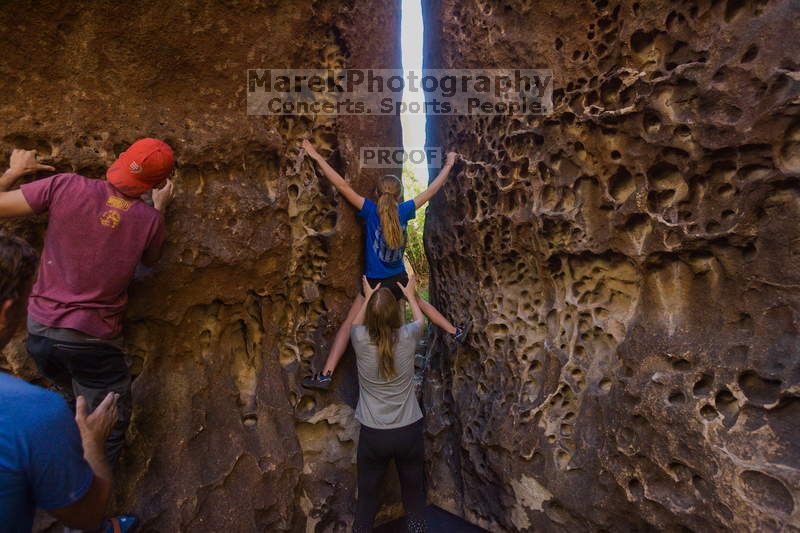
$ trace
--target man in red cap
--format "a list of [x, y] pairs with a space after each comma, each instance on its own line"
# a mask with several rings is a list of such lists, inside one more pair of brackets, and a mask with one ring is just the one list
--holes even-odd
[[[173, 197], [173, 183], [169, 180], [174, 166], [173, 152], [165, 142], [150, 138], [137, 141], [127, 149], [107, 171], [107, 180], [90, 179], [74, 173], [63, 173], [21, 185], [19, 189], [8, 191], [22, 176], [40, 171], [54, 171], [53, 167], [38, 162], [34, 151], [13, 150], [10, 167], [0, 178], [0, 218], [50, 213], [37, 279], [28, 302], [28, 350], [43, 375], [54, 383], [73, 409], [76, 396], [84, 396], [92, 410], [111, 392], [117, 393], [119, 417], [106, 442], [106, 455], [113, 466], [122, 448], [132, 409], [130, 388], [131, 380], [123, 351], [122, 320], [127, 301], [127, 288], [139, 263], [151, 266], [158, 261], [165, 238], [164, 212]], [[152, 207], [139, 197], [153, 188]]]

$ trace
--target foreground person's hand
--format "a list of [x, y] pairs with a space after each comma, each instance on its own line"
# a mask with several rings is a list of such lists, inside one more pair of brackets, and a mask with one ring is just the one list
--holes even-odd
[[117, 403], [119, 398], [119, 394], [111, 392], [105, 398], [91, 414], [88, 413], [88, 406], [84, 396], [79, 396], [76, 401], [76, 413], [75, 420], [78, 426], [85, 448], [88, 446], [95, 448], [103, 449], [106, 440], [112, 428], [117, 421], [118, 413]]
[[[105, 456], [105, 440], [117, 420], [117, 405], [119, 394], [111, 392], [105, 398], [91, 414], [88, 411], [89, 407], [85, 398], [81, 396], [77, 397], [75, 420], [81, 435], [84, 458], [94, 475], [91, 485], [82, 498], [65, 507], [49, 510], [52, 515], [66, 526], [82, 530], [99, 531], [101, 526], [110, 497], [113, 483], [111, 468]], [[107, 531], [106, 527], [102, 525], [102, 531]]]

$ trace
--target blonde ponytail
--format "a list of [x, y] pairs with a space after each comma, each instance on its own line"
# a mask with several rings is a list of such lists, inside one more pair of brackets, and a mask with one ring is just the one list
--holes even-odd
[[396, 371], [394, 365], [394, 348], [397, 342], [399, 329], [402, 325], [398, 303], [390, 289], [382, 287], [372, 295], [368, 304], [365, 318], [365, 322], [371, 341], [376, 347], [379, 372], [384, 379], [389, 380], [396, 376]]
[[379, 196], [377, 204], [384, 239], [389, 248], [394, 250], [402, 248], [405, 244], [405, 235], [400, 224], [398, 209], [398, 204], [402, 197], [402, 185], [398, 178], [392, 175], [388, 175], [383, 177], [379, 183], [378, 190]]

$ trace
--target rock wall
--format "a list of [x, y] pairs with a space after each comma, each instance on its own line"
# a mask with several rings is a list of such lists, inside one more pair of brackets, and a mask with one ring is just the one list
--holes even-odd
[[[356, 431], [351, 408], [336, 394], [308, 394], [298, 384], [314, 359], [321, 367], [331, 339], [356, 293], [361, 267], [361, 233], [353, 212], [299, 154], [300, 139], [307, 135], [362, 193], [369, 193], [376, 173], [359, 171], [357, 160], [360, 145], [399, 145], [399, 123], [392, 118], [320, 117], [248, 117], [245, 112], [246, 68], [390, 67], [399, 65], [397, 30], [399, 14], [395, 1], [351, 2], [141, 2], [131, 6], [112, 2], [5, 2], [0, 12], [0, 112], [0, 153], [6, 159], [12, 147], [35, 148], [61, 171], [73, 171], [99, 179], [118, 153], [137, 138], [154, 135], [172, 144], [178, 158], [177, 197], [167, 214], [169, 236], [163, 259], [155, 270], [140, 272], [131, 290], [131, 304], [126, 323], [127, 343], [135, 377], [133, 388], [135, 407], [129, 442], [117, 479], [115, 509], [134, 511], [142, 520], [142, 531], [342, 531], [351, 519]], [[3, 352], [3, 368], [33, 380], [38, 379], [24, 351], [22, 335]], [[355, 399], [354, 361], [346, 356], [335, 384], [350, 405]], [[2, 226], [40, 244], [46, 220], [5, 222]]]
[[433, 502], [493, 531], [800, 531], [800, 214], [799, 5], [789, 0], [686, 2], [475, 0], [425, 1], [429, 68], [553, 68], [555, 112], [546, 117], [440, 117], [430, 123], [431, 144], [457, 150], [466, 158], [433, 204], [426, 224], [435, 303], [453, 318], [474, 320], [473, 338], [463, 348], [436, 337], [426, 389], [430, 492]]

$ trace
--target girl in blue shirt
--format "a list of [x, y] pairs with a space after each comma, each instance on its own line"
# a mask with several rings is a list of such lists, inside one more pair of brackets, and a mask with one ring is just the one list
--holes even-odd
[[[343, 177], [326, 162], [308, 141], [304, 139], [303, 147], [310, 157], [314, 159], [339, 193], [343, 195], [352, 206], [359, 210], [358, 216], [365, 221], [365, 274], [371, 287], [383, 286], [391, 290], [397, 299], [401, 300], [404, 296], [398, 284], [407, 285], [408, 279], [403, 260], [406, 241], [406, 229], [408, 221], [415, 218], [416, 210], [424, 206], [445, 183], [457, 157], [455, 152], [448, 153], [445, 165], [427, 189], [412, 200], [402, 202], [403, 193], [401, 180], [394, 175], [386, 175], [378, 182], [378, 202], [365, 198], [353, 190]], [[303, 379], [303, 386], [327, 390], [330, 386], [333, 372], [341, 357], [346, 350], [353, 321], [364, 302], [364, 296], [359, 294], [353, 304], [332, 345], [323, 372]], [[419, 306], [432, 323], [454, 336], [457, 341], [463, 342], [468, 334], [467, 327], [456, 327], [433, 306], [417, 296]]]

